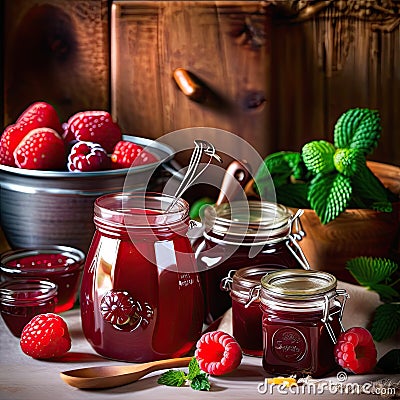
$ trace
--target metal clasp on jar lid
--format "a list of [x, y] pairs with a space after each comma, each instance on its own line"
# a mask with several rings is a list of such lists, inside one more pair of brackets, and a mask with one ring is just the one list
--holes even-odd
[[227, 276], [223, 278], [222, 279], [220, 283], [220, 289], [224, 291], [231, 291], [232, 287], [233, 279], [233, 277], [236, 272], [236, 270], [230, 270]]
[[[289, 231], [288, 240], [286, 241], [286, 245], [288, 249], [296, 259], [299, 263], [305, 270], [309, 270], [310, 266], [307, 259], [304, 254], [301, 248], [297, 242], [298, 239], [299, 241], [305, 236], [300, 219], [300, 217], [304, 212], [305, 210], [299, 209], [294, 216], [289, 217]], [[293, 223], [295, 226], [295, 232], [293, 232]], [[297, 252], [292, 248], [292, 244], [297, 251]]]
[[261, 291], [261, 285], [258, 285], [254, 286], [250, 289], [248, 299], [245, 305], [245, 308], [247, 308], [251, 305], [250, 304], [259, 299]]
[[[338, 318], [341, 330], [343, 333], [345, 330], [342, 321], [343, 314], [345, 305], [347, 300], [350, 296], [344, 289], [337, 289], [334, 298], [334, 302], [340, 309], [332, 313], [331, 314], [329, 305], [330, 301], [329, 297], [326, 294], [324, 297], [325, 304], [324, 302], [323, 318], [321, 318], [321, 322], [324, 324], [331, 339], [334, 344], [336, 344], [337, 340], [330, 323], [333, 319], [333, 315], [338, 314]], [[342, 296], [343, 300], [341, 302], [336, 298]]]
[[252, 303], [260, 298], [261, 290], [261, 277], [262, 277], [276, 271], [274, 270], [269, 270], [269, 268], [260, 266], [261, 267], [247, 267], [237, 270], [230, 270], [227, 276], [222, 279], [220, 285], [220, 289], [226, 291], [231, 291], [232, 294], [239, 295], [239, 292], [241, 298], [246, 300], [244, 304], [246, 309]]

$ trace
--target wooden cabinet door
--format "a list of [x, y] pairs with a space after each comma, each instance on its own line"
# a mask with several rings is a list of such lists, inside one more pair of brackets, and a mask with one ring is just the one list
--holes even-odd
[[[208, 126], [226, 130], [241, 136], [257, 149], [261, 154], [266, 154], [269, 147], [268, 120], [270, 53], [270, 19], [269, 8], [264, 1], [115, 1], [112, 6], [111, 35], [111, 87], [112, 112], [125, 133], [154, 138], [175, 130], [197, 126]], [[188, 97], [181, 91], [173, 78], [173, 73], [178, 68], [183, 68], [191, 74], [207, 92], [205, 101], [196, 101]]]

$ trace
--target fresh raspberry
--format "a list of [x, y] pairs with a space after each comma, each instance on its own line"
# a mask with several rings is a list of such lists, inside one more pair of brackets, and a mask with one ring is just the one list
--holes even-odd
[[200, 369], [212, 375], [222, 375], [233, 371], [239, 366], [242, 358], [242, 351], [240, 346], [233, 337], [226, 333], [221, 331], [214, 331], [203, 334], [203, 335], [196, 344], [195, 356], [199, 364]]
[[105, 111], [86, 111], [82, 112], [79, 112], [69, 118], [63, 134], [63, 138], [66, 142], [70, 142], [74, 140], [95, 142], [101, 145], [108, 153], [112, 153], [114, 147], [122, 138], [122, 134], [120, 128], [117, 123], [113, 122], [111, 115]]
[[104, 320], [114, 325], [124, 325], [128, 323], [134, 314], [136, 310], [136, 303], [127, 291], [109, 290], [103, 297], [100, 304], [100, 310]]
[[67, 325], [61, 317], [52, 313], [45, 314], [40, 314], [34, 317], [24, 328], [21, 334], [20, 345], [23, 352], [32, 357], [38, 359], [45, 359], [62, 356], [71, 348], [71, 340]]
[[337, 364], [347, 371], [357, 374], [361, 374], [369, 372], [375, 367], [377, 360], [377, 351], [372, 336], [368, 330], [361, 327], [353, 327], [340, 335], [334, 349], [334, 353]]
[[52, 128], [58, 132], [62, 132], [60, 121], [54, 108], [50, 104], [43, 102], [36, 102], [30, 106], [21, 114], [16, 123], [7, 127], [4, 131], [0, 139], [0, 164], [16, 167], [13, 152], [22, 140], [31, 130], [42, 127]]
[[22, 126], [15, 124], [7, 126], [0, 139], [0, 164], [14, 167], [16, 166], [13, 153], [15, 149], [21, 141], [28, 133]]
[[14, 152], [14, 157], [16, 165], [20, 168], [42, 170], [54, 170], [63, 169], [65, 166], [65, 146], [63, 141], [56, 131], [50, 128], [38, 128], [33, 130], [19, 143]]
[[43, 127], [52, 128], [60, 134], [62, 133], [62, 127], [57, 113], [53, 107], [49, 104], [45, 102], [35, 102], [26, 109], [19, 117], [16, 122], [17, 125], [21, 125], [26, 127], [27, 133], [32, 130], [38, 128]]
[[132, 166], [132, 165], [136, 166], [141, 165], [152, 163], [158, 161], [156, 157], [152, 154], [143, 149], [144, 148], [139, 145], [129, 141], [119, 141], [115, 146], [113, 154], [111, 155], [112, 167], [113, 169], [128, 168]]
[[94, 171], [105, 170], [110, 168], [110, 160], [106, 152], [99, 144], [91, 142], [85, 142], [81, 141], [74, 144], [72, 148], [68, 157], [68, 168], [70, 172], [79, 171]]

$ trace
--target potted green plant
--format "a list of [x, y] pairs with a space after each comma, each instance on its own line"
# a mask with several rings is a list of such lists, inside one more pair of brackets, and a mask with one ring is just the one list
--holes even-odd
[[375, 175], [373, 169], [378, 166], [383, 175], [390, 171], [389, 175], [400, 177], [400, 168], [389, 166], [383, 169], [382, 164], [368, 162], [367, 158], [377, 146], [381, 133], [381, 129], [379, 113], [375, 110], [355, 108], [349, 110], [340, 116], [334, 128], [333, 143], [323, 140], [312, 141], [305, 144], [300, 152], [281, 151], [267, 156], [252, 182], [252, 190], [261, 197], [271, 189], [271, 175], [276, 195], [277, 202], [292, 208], [301, 208], [305, 210], [302, 220], [304, 230], [306, 234], [300, 244], [313, 269], [326, 269], [342, 279], [353, 280], [345, 268], [346, 261], [357, 256], [389, 257], [399, 232], [399, 185], [389, 181], [385, 183], [385, 177]]

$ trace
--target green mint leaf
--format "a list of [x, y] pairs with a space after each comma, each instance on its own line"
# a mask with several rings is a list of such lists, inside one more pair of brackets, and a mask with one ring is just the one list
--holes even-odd
[[264, 160], [264, 162], [260, 167], [255, 176], [255, 182], [260, 193], [264, 193], [268, 189], [272, 178], [275, 186], [276, 187], [289, 182], [292, 175], [294, 175], [296, 179], [301, 179], [305, 168], [302, 164], [301, 154], [294, 152], [286, 152], [282, 151], [268, 155]]
[[201, 371], [198, 363], [196, 357], [192, 357], [188, 367], [188, 374], [187, 379], [189, 380], [193, 380], [193, 378], [201, 373]]
[[192, 389], [202, 391], [209, 391], [211, 386], [210, 385], [208, 378], [208, 377], [205, 373], [201, 373], [197, 375], [192, 379], [191, 384]]
[[[358, 282], [360, 285], [372, 288], [372, 286], [377, 287], [380, 291], [382, 288], [376, 284], [378, 284], [389, 279], [392, 274], [398, 269], [398, 265], [391, 260], [382, 258], [364, 257], [358, 257], [347, 261], [346, 266], [352, 275]], [[377, 291], [379, 294], [379, 290], [373, 289]]]
[[[286, 178], [290, 177], [294, 173], [299, 174], [301, 168], [299, 166], [302, 161], [301, 154], [297, 152], [292, 152], [282, 151], [267, 156], [264, 161], [264, 166], [268, 169], [270, 176], [286, 176]], [[256, 174], [256, 178], [265, 173], [261, 166], [260, 169]]]
[[167, 372], [163, 373], [157, 381], [157, 383], [168, 386], [181, 386], [185, 383], [186, 379], [186, 376], [184, 372], [180, 370], [168, 370]]
[[276, 188], [276, 199], [277, 203], [285, 205], [290, 207], [307, 209], [311, 208], [310, 204], [307, 198], [308, 194], [308, 184], [304, 183], [297, 183], [293, 184], [289, 183]]
[[346, 176], [352, 176], [356, 174], [358, 170], [366, 164], [366, 160], [364, 155], [360, 149], [354, 148], [349, 149], [348, 147], [344, 149], [337, 149], [333, 158], [335, 167], [337, 171]]
[[377, 367], [387, 374], [400, 374], [400, 349], [392, 349], [380, 358], [377, 364]]
[[356, 148], [361, 150], [366, 155], [371, 154], [377, 145], [381, 132], [380, 117], [378, 111], [374, 110], [357, 108], [355, 109], [350, 109], [340, 116], [335, 125], [334, 132], [334, 144], [336, 148]]
[[389, 302], [393, 301], [398, 298], [400, 298], [400, 295], [398, 291], [397, 291], [392, 287], [385, 284], [372, 284], [371, 286], [370, 284], [370, 289], [378, 293], [380, 297], [381, 300], [385, 302]]
[[331, 143], [324, 140], [317, 141], [312, 141], [304, 145], [302, 149], [302, 156], [304, 163], [309, 171], [316, 175], [321, 173], [326, 174], [331, 172], [335, 170], [334, 160], [335, 148]]
[[379, 342], [388, 338], [394, 335], [400, 328], [400, 304], [391, 303], [387, 303], [381, 305], [377, 307], [372, 324], [370, 331], [373, 337], [373, 339]]
[[319, 217], [322, 224], [326, 224], [334, 219], [342, 212], [346, 209], [348, 203], [352, 193], [352, 188], [350, 178], [335, 172], [328, 174], [319, 174], [312, 180], [310, 184], [308, 196], [311, 206]]
[[352, 177], [353, 193], [358, 196], [360, 201], [366, 205], [366, 208], [371, 208], [383, 212], [392, 212], [392, 205], [389, 199], [389, 192], [380, 181], [366, 165], [362, 165]]

